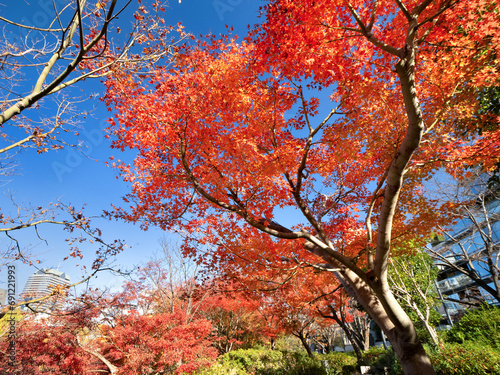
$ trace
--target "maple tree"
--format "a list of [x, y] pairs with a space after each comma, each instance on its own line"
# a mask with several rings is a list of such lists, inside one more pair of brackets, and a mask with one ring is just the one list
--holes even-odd
[[[209, 366], [217, 356], [217, 350], [213, 347], [214, 341], [212, 325], [208, 320], [201, 318], [189, 318], [184, 312], [168, 313], [140, 314], [135, 310], [127, 310], [124, 296], [106, 296], [92, 299], [83, 295], [80, 305], [41, 317], [35, 314], [26, 314], [16, 325], [15, 347], [16, 351], [15, 362], [11, 363], [8, 359], [9, 353], [8, 349], [9, 341], [3, 333], [0, 337], [0, 370], [4, 373], [43, 374], [51, 372], [61, 374], [80, 374], [88, 372], [108, 372], [112, 374], [149, 374], [153, 369], [158, 373], [191, 373], [200, 368]], [[118, 308], [121, 314], [113, 314], [113, 308]]]
[[230, 286], [227, 286], [224, 291], [214, 282], [214, 286], [204, 285], [216, 291], [203, 300], [200, 306], [199, 315], [210, 321], [214, 328], [214, 335], [215, 333], [214, 345], [218, 350], [220, 354], [227, 353], [243, 346], [249, 347], [261, 341], [265, 331], [265, 326], [262, 316], [258, 313], [259, 307], [263, 307], [261, 301], [252, 299], [243, 292], [236, 290]]
[[[331, 319], [337, 323], [339, 327], [340, 327], [351, 344], [356, 355], [358, 363], [362, 363], [363, 359], [362, 350], [369, 349], [365, 345], [361, 345], [360, 334], [356, 334], [349, 323], [352, 323], [353, 317], [349, 310], [348, 301], [345, 295], [340, 294], [336, 297], [340, 300], [335, 304], [330, 302], [327, 306], [327, 311], [322, 311], [319, 307], [318, 310], [322, 317], [325, 318]], [[365, 328], [365, 333], [369, 335], [369, 326]]]
[[[124, 208], [116, 208], [115, 215], [143, 226], [157, 225], [165, 229], [181, 228], [186, 234], [185, 255], [197, 256], [200, 262], [222, 270], [229, 262], [241, 265], [234, 273], [251, 273], [258, 263], [271, 269], [285, 267], [283, 257], [294, 258], [330, 270], [386, 334], [407, 374], [435, 373], [411, 321], [390, 290], [388, 271], [391, 248], [402, 249], [409, 239], [422, 245], [433, 228], [447, 220], [438, 202], [422, 194], [421, 184], [442, 166], [458, 177], [465, 175], [464, 166], [481, 163], [486, 170], [495, 167], [499, 159], [499, 131], [464, 132], [464, 128], [477, 128], [478, 91], [498, 83], [499, 14], [497, 1], [365, 0], [294, 1], [274, 0], [263, 6], [262, 23], [254, 28], [246, 39], [215, 37], [178, 49], [173, 66], [159, 67], [148, 77], [108, 76], [106, 102], [116, 113], [111, 125], [116, 150], [134, 149], [138, 153], [132, 166], [119, 160], [112, 163], [132, 186]], [[192, 241], [213, 247], [211, 254], [197, 252]]]
[[[233, 260], [227, 260], [220, 271], [221, 278], [226, 279], [237, 280], [238, 285], [246, 290], [249, 296], [259, 304], [258, 311], [266, 324], [261, 328], [263, 336], [271, 340], [271, 348], [274, 348], [275, 337], [293, 334], [298, 339], [310, 356], [312, 356], [311, 342], [318, 342], [318, 337], [323, 336], [328, 340], [332, 340], [332, 331], [327, 328], [333, 323], [324, 317], [320, 310], [327, 307], [342, 308], [348, 299], [341, 296], [341, 286], [332, 274], [324, 267], [315, 263], [310, 263], [306, 257], [290, 259], [284, 256], [280, 260], [280, 264], [260, 256], [257, 260], [251, 261], [245, 258], [248, 262], [244, 274]], [[268, 266], [271, 261], [274, 262], [273, 267]]]
[[330, 353], [335, 351], [335, 346], [342, 342], [341, 333], [337, 326], [333, 325], [324, 325], [326, 326], [321, 326], [316, 329], [316, 333], [313, 339], [316, 348], [318, 348], [320, 352], [325, 353]]
[[352, 317], [352, 321], [348, 323], [349, 328], [356, 344], [360, 349], [361, 351], [368, 350], [371, 344], [371, 326], [373, 319], [365, 312], [360, 310], [359, 306], [350, 306], [350, 313]]
[[[313, 355], [310, 343], [314, 341], [322, 328], [332, 324], [320, 311], [327, 307], [341, 308], [345, 300], [341, 299], [340, 285], [336, 285], [334, 277], [328, 272], [320, 272], [312, 267], [299, 263], [293, 275], [286, 278], [272, 294], [267, 303], [271, 306], [267, 309], [274, 309], [274, 314], [278, 319], [281, 330], [298, 338], [310, 357]], [[275, 278], [272, 282], [276, 283], [279, 279]]]
[[212, 328], [210, 322], [204, 319], [199, 319], [188, 322], [184, 313], [180, 312], [172, 314], [168, 313], [149, 315], [141, 315], [132, 312], [116, 322], [114, 328], [103, 327], [100, 344], [100, 352], [124, 374], [162, 373], [190, 373], [199, 368], [207, 366], [217, 357], [217, 351], [212, 346], [211, 334]]
[[0, 344], [1, 372], [6, 373], [39, 374], [53, 373], [68, 374], [81, 374], [89, 371], [106, 369], [106, 364], [93, 355], [80, 344], [79, 338], [85, 335], [85, 328], [92, 325], [91, 319], [95, 317], [95, 311], [82, 310], [63, 315], [47, 316], [43, 318], [37, 318], [33, 313], [20, 319], [16, 326], [15, 346], [16, 350], [15, 363], [9, 363], [7, 347], [9, 341], [2, 337]]

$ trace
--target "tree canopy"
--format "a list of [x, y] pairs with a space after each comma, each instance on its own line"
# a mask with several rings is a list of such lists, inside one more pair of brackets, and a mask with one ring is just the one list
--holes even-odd
[[119, 161], [112, 163], [131, 185], [131, 193], [114, 215], [133, 221], [168, 229], [181, 228], [186, 234], [185, 253], [194, 255], [193, 241], [214, 247], [212, 254], [197, 253], [200, 262], [219, 268], [240, 267], [238, 272], [249, 273], [257, 262], [275, 268], [284, 267], [284, 259], [297, 259], [329, 269], [384, 330], [408, 374], [433, 372], [411, 322], [390, 291], [387, 274], [391, 247], [412, 240], [420, 244], [437, 225], [446, 221], [446, 207], [422, 194], [422, 183], [442, 167], [459, 177], [466, 173], [464, 166], [481, 163], [486, 170], [498, 164], [498, 131], [464, 132], [464, 128], [476, 129], [481, 102], [478, 93], [498, 84], [499, 1], [405, 0], [298, 1], [274, 0], [263, 6], [262, 21], [243, 40], [230, 36], [210, 36], [196, 44], [187, 44], [177, 50], [174, 63], [141, 77], [124, 74], [108, 77], [106, 102], [116, 115], [112, 121], [113, 147], [119, 150], [133, 149], [138, 153], [132, 165]]

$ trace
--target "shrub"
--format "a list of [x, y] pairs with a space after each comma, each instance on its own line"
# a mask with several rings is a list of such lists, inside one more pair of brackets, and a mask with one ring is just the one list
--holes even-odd
[[439, 347], [428, 350], [431, 361], [436, 371], [437, 375], [467, 375], [500, 374], [500, 353], [487, 346], [482, 346], [477, 343], [467, 341], [462, 344], [452, 343], [446, 343]]
[[273, 372], [263, 372], [260, 374], [271, 375], [328, 375], [328, 373], [321, 363], [317, 358], [310, 358], [305, 352], [302, 351], [298, 352], [283, 352], [283, 362], [282, 366]]
[[[245, 375], [249, 374], [262, 375], [329, 375], [329, 374], [318, 359], [309, 358], [305, 352], [290, 352], [273, 350], [261, 348], [254, 348], [252, 349], [241, 349], [230, 352], [220, 357], [215, 365], [208, 369], [204, 369], [197, 372], [198, 375]], [[336, 375], [336, 372], [331, 373]]]
[[226, 354], [222, 357], [222, 362], [232, 367], [242, 368], [249, 373], [256, 373], [260, 374], [264, 371], [273, 370], [280, 366], [283, 359], [283, 353], [279, 351], [274, 351], [262, 348], [253, 348], [251, 349], [242, 349], [233, 351]]
[[300, 340], [292, 335], [287, 335], [289, 336], [284, 336], [277, 339], [275, 343], [275, 349], [281, 351], [301, 351], [305, 350]]
[[199, 375], [249, 375], [243, 368], [232, 367], [226, 363], [218, 362], [208, 368], [200, 369], [194, 374]]
[[385, 350], [382, 346], [373, 346], [367, 350], [362, 353], [364, 359], [367, 363], [371, 365], [379, 357], [386, 352], [386, 348]]
[[366, 362], [371, 366], [370, 373], [376, 375], [381, 374], [398, 375], [403, 374], [403, 370], [399, 361], [396, 354], [392, 348], [386, 350], [382, 347], [374, 347], [363, 353]]
[[500, 349], [500, 308], [487, 305], [483, 305], [480, 309], [469, 310], [458, 323], [453, 326], [446, 334], [446, 341], [453, 343], [462, 343], [466, 341], [473, 341], [488, 345], [493, 348]]
[[328, 374], [339, 374], [341, 373], [348, 374], [355, 372], [356, 368], [357, 361], [352, 352], [351, 353], [337, 352], [333, 352], [326, 354], [318, 355], [317, 357], [320, 362], [324, 361], [328, 361]]

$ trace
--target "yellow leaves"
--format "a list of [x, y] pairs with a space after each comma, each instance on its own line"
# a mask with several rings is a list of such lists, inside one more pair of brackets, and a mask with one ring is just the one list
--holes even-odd
[[67, 286], [63, 285], [59, 284], [61, 285], [56, 285], [51, 287], [51, 294], [54, 295], [67, 295], [68, 291], [68, 290]]

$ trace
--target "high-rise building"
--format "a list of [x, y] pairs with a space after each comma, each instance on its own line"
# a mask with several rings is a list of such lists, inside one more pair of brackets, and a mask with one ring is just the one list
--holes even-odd
[[437, 284], [440, 292], [447, 300], [442, 307], [451, 315], [460, 315], [462, 310], [485, 302], [498, 304], [498, 299], [494, 296], [498, 291], [492, 280], [498, 275], [498, 256], [500, 248], [500, 185], [496, 183], [491, 183], [487, 175], [479, 175], [474, 180], [462, 182], [464, 192], [457, 201], [470, 201], [468, 205], [459, 212], [460, 216], [452, 227], [445, 231], [443, 235], [435, 239], [430, 250], [439, 269]]
[[[66, 273], [53, 269], [46, 269], [42, 268], [29, 277], [21, 295], [26, 302], [38, 299], [38, 298], [46, 296], [52, 293], [53, 289], [58, 286], [65, 286], [70, 284], [70, 278]], [[46, 311], [61, 307], [62, 299], [57, 295], [54, 296], [39, 302], [35, 302], [29, 305], [31, 308], [37, 311]]]

